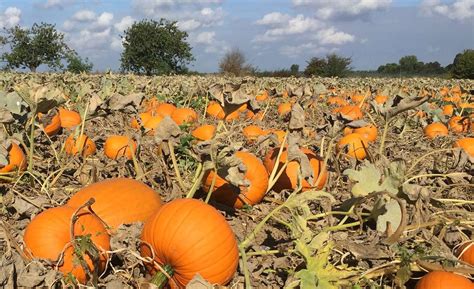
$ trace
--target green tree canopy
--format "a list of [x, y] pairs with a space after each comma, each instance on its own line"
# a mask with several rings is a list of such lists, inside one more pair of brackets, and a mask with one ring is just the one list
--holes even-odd
[[451, 68], [451, 72], [453, 77], [455, 78], [459, 78], [474, 79], [474, 50], [472, 49], [468, 49], [463, 51], [463, 52], [456, 55]]
[[315, 75], [327, 77], [343, 77], [347, 75], [351, 70], [350, 65], [352, 61], [350, 57], [343, 57], [333, 53], [329, 54], [324, 58], [313, 57], [307, 62], [308, 64], [305, 69], [304, 74], [308, 76]]
[[90, 72], [92, 71], [93, 65], [89, 60], [88, 58], [82, 59], [77, 53], [73, 52], [72, 52], [67, 55], [67, 60], [68, 64], [66, 70], [73, 73]]
[[5, 30], [4, 43], [9, 45], [9, 51], [2, 54], [2, 60], [7, 62], [7, 68], [27, 68], [34, 73], [40, 65], [44, 64], [51, 68], [62, 68], [61, 61], [68, 53], [72, 51], [64, 41], [64, 34], [56, 30], [55, 25], [45, 23], [35, 24], [30, 28], [24, 28], [17, 26]]
[[159, 22], [152, 20], [143, 20], [136, 22], [124, 32], [123, 42], [124, 50], [121, 55], [121, 67], [123, 71], [130, 71], [136, 73], [144, 73], [148, 75], [156, 74], [179, 73], [186, 71], [186, 64], [194, 60], [191, 51], [191, 47], [186, 41], [188, 34], [184, 31], [179, 30], [176, 21], [172, 22], [162, 18]]

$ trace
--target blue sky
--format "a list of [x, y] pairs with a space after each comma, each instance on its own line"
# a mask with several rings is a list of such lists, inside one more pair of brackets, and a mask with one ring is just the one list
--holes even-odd
[[8, 27], [13, 25], [30, 26], [35, 22], [55, 23], [58, 29], [65, 33], [67, 41], [81, 56], [90, 58], [96, 70], [118, 69], [120, 65], [121, 41], [120, 34], [135, 21], [145, 18], [158, 19], [162, 17], [178, 21], [179, 26], [189, 33], [189, 40], [196, 60], [191, 64], [190, 69], [206, 72], [217, 72], [219, 59], [230, 49], [239, 48], [244, 52], [249, 62], [262, 70], [288, 68], [294, 63], [304, 69], [307, 60], [314, 56], [322, 56], [331, 52], [352, 57], [354, 69], [376, 69], [379, 65], [397, 61], [401, 56], [415, 54], [422, 61], [439, 61], [443, 66], [451, 63], [455, 55], [465, 49], [474, 48], [474, 0], [266, 0], [51, 0], [0, 0], [0, 26]]

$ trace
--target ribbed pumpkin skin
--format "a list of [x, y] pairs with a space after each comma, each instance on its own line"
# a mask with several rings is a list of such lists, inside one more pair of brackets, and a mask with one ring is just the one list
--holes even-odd
[[142, 182], [133, 179], [123, 178], [113, 178], [94, 183], [83, 188], [74, 194], [67, 203], [68, 206], [76, 208], [82, 205], [91, 198], [95, 198], [95, 202], [92, 206], [95, 213], [113, 230], [122, 224], [126, 224], [139, 221], [144, 222], [161, 206], [161, 200], [159, 194]]
[[178, 125], [181, 125], [185, 123], [190, 123], [198, 120], [198, 114], [193, 109], [189, 108], [179, 108], [175, 110], [172, 112], [171, 117]]
[[215, 134], [216, 128], [214, 125], [202, 125], [193, 130], [191, 133], [196, 139], [204, 141], [209, 140], [213, 138]]
[[346, 148], [346, 150], [344, 154], [357, 159], [361, 160], [365, 159], [367, 155], [366, 150], [368, 146], [367, 145], [367, 140], [363, 137], [360, 135], [356, 133], [352, 133], [345, 136], [339, 140], [337, 148], [339, 152], [342, 148]]
[[470, 264], [474, 266], [474, 242], [469, 242], [463, 245], [457, 250], [459, 255], [459, 259]]
[[[250, 183], [249, 187], [242, 186], [239, 188], [230, 184], [224, 179], [217, 175], [212, 196], [217, 202], [239, 209], [245, 204], [253, 205], [259, 203], [265, 195], [268, 184], [268, 174], [262, 163], [257, 157], [250, 153], [241, 151], [234, 153], [243, 163], [247, 169], [245, 177]], [[209, 192], [212, 181], [214, 175], [214, 171], [208, 171], [204, 177], [203, 189], [205, 193]]]
[[74, 135], [70, 135], [66, 140], [65, 145], [65, 150], [68, 155], [75, 155], [79, 153], [79, 151], [81, 151], [81, 155], [84, 157], [94, 154], [96, 151], [96, 145], [87, 135], [83, 134], [75, 138]]
[[132, 154], [134, 154], [136, 150], [137, 146], [135, 142], [126, 136], [113, 135], [108, 137], [105, 142], [104, 147], [104, 152], [107, 157], [111, 159], [117, 159], [123, 156], [129, 159], [132, 159]]
[[[326, 169], [322, 170], [323, 161], [313, 152], [306, 148], [300, 148], [301, 151], [309, 158], [310, 164], [313, 170], [313, 177], [314, 183], [310, 184], [305, 180], [303, 180], [302, 189], [304, 191], [315, 187], [319, 189], [323, 188], [327, 180], [328, 173]], [[286, 189], [295, 189], [297, 186], [297, 180], [299, 168], [299, 163], [296, 161], [290, 161], [287, 166], [284, 173], [280, 177], [275, 184], [273, 188], [276, 192]], [[266, 169], [269, 174], [271, 173], [275, 164], [279, 152], [279, 148], [274, 148], [266, 154], [263, 162]], [[278, 171], [286, 161], [288, 156], [287, 150], [285, 148], [281, 154]], [[321, 173], [321, 178], [317, 184], [316, 181]]]
[[69, 110], [63, 108], [59, 108], [59, 116], [61, 124], [61, 127], [68, 129], [74, 128], [75, 127], [81, 123], [81, 118], [79, 114], [77, 112]]
[[[175, 272], [168, 284], [173, 288], [185, 288], [186, 284], [198, 273], [211, 284], [226, 284], [231, 280], [237, 268], [239, 257], [236, 238], [232, 230], [226, 220], [217, 210], [201, 201], [194, 199], [178, 199], [170, 202], [161, 207], [145, 224], [142, 234], [142, 240], [151, 245], [155, 253], [155, 260], [162, 265], [167, 264], [171, 265]], [[143, 244], [141, 248], [141, 256], [152, 257], [152, 253], [147, 245]], [[151, 268], [151, 273], [155, 272], [157, 268]]]
[[433, 139], [439, 136], [447, 136], [448, 134], [448, 128], [443, 124], [439, 122], [434, 122], [428, 125], [424, 128], [424, 132], [425, 136], [431, 139]]
[[453, 273], [441, 271], [432, 271], [421, 278], [417, 283], [415, 289], [474, 289], [474, 284], [468, 279], [462, 276]]
[[1, 168], [0, 169], [0, 173], [5, 173], [10, 172], [16, 170], [25, 170], [27, 164], [25, 155], [21, 149], [16, 143], [12, 142], [10, 148], [8, 157], [9, 163], [5, 166]]
[[474, 138], [472, 137], [468, 138], [465, 138], [459, 139], [454, 143], [454, 147], [459, 147], [461, 148], [468, 154], [472, 157], [474, 157]]
[[[27, 256], [52, 260], [57, 261], [59, 256], [68, 243], [71, 242], [70, 231], [71, 219], [76, 209], [65, 206], [47, 209], [34, 218], [27, 227], [24, 234], [25, 252]], [[110, 250], [110, 238], [104, 226], [98, 218], [86, 211], [81, 211], [78, 215], [79, 217], [74, 226], [74, 232], [75, 236], [88, 235], [99, 250], [105, 251]], [[74, 263], [73, 247], [70, 245], [64, 252], [64, 264], [58, 269], [65, 274], [71, 272], [79, 282], [84, 284], [87, 281], [86, 274], [80, 265]], [[100, 259], [100, 273], [104, 270], [107, 257], [107, 253], [103, 252]], [[85, 254], [85, 261], [92, 270], [93, 266], [91, 259]]]

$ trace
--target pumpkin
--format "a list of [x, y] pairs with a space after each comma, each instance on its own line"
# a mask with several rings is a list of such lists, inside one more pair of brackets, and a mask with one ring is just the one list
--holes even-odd
[[468, 279], [460, 275], [454, 273], [442, 271], [432, 271], [421, 278], [417, 283], [415, 289], [474, 289], [474, 284]]
[[[211, 284], [224, 285], [230, 281], [235, 273], [239, 259], [237, 243], [234, 233], [224, 217], [213, 207], [199, 200], [193, 199], [176, 199], [164, 205], [145, 223], [142, 234], [141, 256], [150, 257], [166, 270], [171, 277], [168, 283], [171, 288], [185, 288], [191, 279], [198, 273]], [[148, 266], [149, 271], [153, 274], [158, 272], [151, 281], [161, 288], [163, 275], [156, 266]]]
[[204, 141], [212, 139], [214, 136], [216, 131], [216, 127], [213, 125], [203, 125], [198, 127], [191, 132], [192, 136], [199, 140]]
[[474, 266], [474, 242], [470, 241], [472, 242], [467, 242], [459, 247], [457, 251], [458, 257], [461, 260], [469, 264]]
[[38, 113], [38, 118], [40, 121], [42, 125], [42, 127], [44, 131], [48, 136], [52, 136], [58, 133], [61, 128], [61, 123], [59, 115], [57, 113], [52, 116], [48, 117], [41, 113]]
[[[241, 151], [235, 153], [236, 157], [240, 159], [246, 168], [245, 178], [250, 184], [248, 187], [244, 186], [237, 187], [231, 184], [217, 174], [213, 192], [212, 193], [212, 198], [218, 202], [238, 209], [242, 208], [244, 204], [253, 205], [259, 203], [263, 198], [266, 192], [268, 184], [268, 174], [262, 163], [257, 157], [250, 153]], [[204, 177], [203, 189], [205, 193], [209, 192], [211, 184], [215, 174], [215, 171], [211, 170], [206, 173]]]
[[59, 116], [62, 128], [71, 129], [77, 126], [81, 123], [81, 116], [77, 112], [69, 110], [63, 108], [59, 108]]
[[137, 148], [137, 144], [133, 140], [126, 136], [112, 135], [107, 138], [104, 145], [104, 152], [107, 157], [111, 159], [117, 159], [123, 156], [129, 159], [132, 159], [132, 154], [134, 154]]
[[210, 116], [217, 119], [221, 120], [225, 118], [225, 113], [223, 109], [219, 103], [212, 101], [211, 101], [207, 107], [206, 111], [206, 115]]
[[451, 131], [458, 133], [469, 132], [470, 120], [468, 117], [454, 116], [449, 120], [448, 125]]
[[268, 91], [266, 90], [262, 91], [261, 93], [257, 94], [255, 99], [258, 101], [264, 101], [268, 99], [269, 95]]
[[189, 108], [179, 108], [175, 110], [174, 110], [170, 117], [179, 125], [181, 125], [185, 123], [190, 123], [194, 122], [198, 120], [198, 115], [193, 109]]
[[366, 138], [359, 134], [355, 133], [350, 134], [346, 135], [339, 140], [337, 147], [338, 151], [344, 150], [345, 154], [353, 158], [356, 158], [360, 160], [365, 159], [367, 155], [366, 151], [368, 144]]
[[278, 109], [278, 113], [280, 116], [284, 116], [290, 113], [292, 108], [292, 104], [290, 102], [287, 102], [279, 104]]
[[454, 112], [454, 108], [453, 105], [449, 104], [444, 106], [443, 107], [443, 114], [448, 116], [452, 116]]
[[352, 102], [356, 104], [360, 104], [365, 98], [365, 96], [361, 94], [353, 94], [351, 97]]
[[0, 173], [6, 173], [11, 172], [15, 170], [20, 170], [22, 171], [26, 169], [27, 163], [25, 155], [22, 150], [16, 143], [12, 142], [10, 142], [10, 146], [6, 149], [8, 149], [8, 164], [3, 167], [0, 167]]
[[161, 200], [159, 194], [142, 182], [133, 179], [125, 178], [113, 178], [94, 183], [81, 189], [73, 195], [67, 203], [67, 206], [76, 208], [82, 205], [88, 200], [93, 197], [96, 201], [91, 207], [97, 215], [110, 227], [114, 230], [122, 224], [127, 224], [135, 222], [145, 222], [161, 205]]
[[286, 133], [285, 131], [281, 130], [274, 129], [270, 129], [264, 132], [267, 134], [269, 134], [269, 133], [273, 134], [277, 137], [278, 143], [279, 144], [281, 144], [283, 141], [284, 137]]
[[344, 106], [348, 105], [348, 103], [344, 98], [337, 96], [333, 96], [328, 98], [327, 103], [330, 105]]
[[344, 135], [346, 135], [352, 133], [357, 133], [361, 135], [366, 138], [368, 142], [372, 142], [376, 140], [378, 135], [378, 131], [376, 126], [372, 125], [368, 125], [366, 126], [352, 129], [354, 128], [346, 127], [344, 130]]
[[[299, 148], [308, 158], [313, 171], [313, 183], [309, 183], [303, 179], [302, 188], [303, 191], [314, 188], [322, 189], [326, 183], [328, 175], [327, 169], [323, 167], [323, 162], [312, 150], [305, 148]], [[300, 164], [296, 161], [290, 161], [285, 170], [274, 185], [273, 189], [277, 192], [286, 189], [294, 189], [297, 187], [298, 175], [300, 168]], [[279, 149], [278, 147], [269, 151], [266, 155], [263, 162], [266, 169], [270, 175], [275, 165], [276, 159], [278, 157]], [[286, 147], [282, 152], [277, 173], [287, 160], [287, 155], [288, 155]], [[319, 180], [316, 184], [316, 182], [319, 177]]]
[[424, 128], [424, 132], [425, 136], [431, 139], [433, 139], [439, 136], [447, 136], [448, 134], [448, 128], [442, 123], [438, 122], [434, 122], [428, 125]]
[[462, 148], [466, 153], [472, 157], [474, 157], [474, 137], [469, 137], [471, 138], [465, 138], [459, 139], [455, 142], [453, 146], [456, 147]]
[[241, 115], [244, 113], [246, 113], [248, 118], [247, 109], [247, 104], [245, 103], [241, 105], [236, 109], [226, 114], [225, 119], [228, 122], [240, 119]]
[[385, 104], [388, 99], [388, 96], [384, 95], [380, 95], [380, 94], [375, 96], [374, 101], [378, 104]]
[[157, 105], [154, 111], [163, 117], [168, 116], [172, 117], [171, 116], [176, 109], [177, 109], [175, 105], [167, 103], [162, 103], [158, 105]]
[[[58, 269], [66, 275], [70, 273], [81, 283], [87, 283], [87, 275], [81, 265], [77, 263], [70, 234], [72, 217], [76, 209], [66, 206], [62, 206], [48, 209], [34, 217], [32, 221], [27, 226], [23, 237], [25, 245], [24, 252], [30, 258], [39, 258], [57, 262], [62, 252], [64, 253], [62, 263]], [[99, 264], [95, 264], [88, 254], [83, 255], [89, 269], [93, 271], [96, 265], [99, 265], [98, 272], [102, 273], [105, 268], [107, 257], [107, 253], [104, 251], [110, 250], [110, 238], [102, 222], [95, 216], [86, 210], [82, 210], [77, 214], [78, 218], [74, 225], [74, 236], [88, 236], [93, 243], [100, 251]]]
[[140, 123], [143, 125], [149, 120], [152, 118], [152, 113], [150, 112], [143, 112], [145, 113], [140, 113], [139, 116], [140, 122], [135, 118], [133, 117], [131, 120], [131, 127], [137, 129], [138, 129], [141, 127]]
[[340, 107], [333, 110], [333, 113], [339, 113], [345, 118], [351, 120], [357, 120], [362, 118], [363, 116], [362, 112], [359, 106], [347, 105], [346, 106]]
[[266, 135], [266, 132], [259, 127], [255, 125], [250, 125], [243, 128], [243, 134], [249, 143], [256, 141], [259, 136]]
[[65, 150], [68, 155], [75, 155], [81, 152], [81, 155], [84, 157], [94, 154], [96, 151], [96, 146], [93, 140], [90, 139], [87, 135], [83, 134], [82, 135], [76, 137], [73, 133], [66, 139], [65, 146]]
[[155, 97], [154, 97], [147, 100], [143, 101], [142, 105], [143, 109], [143, 111], [148, 112], [154, 111], [160, 103], [158, 99]]

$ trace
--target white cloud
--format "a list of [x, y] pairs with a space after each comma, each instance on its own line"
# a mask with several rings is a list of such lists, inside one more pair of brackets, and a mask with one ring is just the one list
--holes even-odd
[[169, 10], [174, 8], [186, 6], [190, 6], [194, 8], [201, 6], [217, 4], [221, 4], [224, 0], [133, 0], [133, 6], [141, 13], [148, 16], [155, 15], [159, 13], [162, 14], [164, 10]]
[[454, 20], [463, 20], [468, 19], [474, 17], [474, 0], [457, 0], [450, 4], [443, 3], [439, 0], [425, 0], [420, 4], [421, 9], [425, 14], [430, 15], [436, 14]]
[[[308, 32], [312, 32], [316, 31], [324, 26], [324, 23], [314, 18], [308, 17], [303, 16], [305, 15], [300, 14], [292, 18], [292, 17], [286, 14], [281, 14], [276, 12], [265, 15], [262, 19], [257, 20], [256, 24], [257, 23], [261, 25], [272, 26], [262, 35], [258, 35], [254, 38], [253, 42], [271, 42], [276, 41], [285, 36], [294, 35], [299, 35], [304, 34]], [[280, 21], [276, 22], [277, 18], [286, 21]]]
[[287, 22], [290, 20], [290, 16], [286, 14], [283, 14], [279, 12], [273, 12], [271, 13], [265, 14], [263, 18], [256, 21], [256, 24], [261, 25], [271, 25], [282, 24]]
[[215, 32], [213, 31], [206, 31], [198, 34], [195, 39], [195, 43], [198, 44], [205, 44], [210, 45], [216, 41], [215, 38]]
[[5, 28], [10, 28], [20, 23], [21, 17], [21, 11], [19, 8], [15, 7], [8, 7], [4, 12], [0, 14], [0, 28], [7, 27]]
[[96, 20], [95, 26], [100, 27], [107, 27], [111, 25], [114, 17], [115, 16], [111, 13], [107, 12], [103, 12]]
[[180, 21], [177, 24], [180, 29], [187, 31], [192, 31], [197, 29], [202, 26], [202, 24], [201, 22], [194, 19], [188, 19], [190, 20]]
[[125, 16], [118, 22], [114, 24], [114, 28], [119, 32], [121, 33], [123, 32], [131, 26], [135, 21], [135, 19], [130, 16]]
[[39, 5], [42, 8], [49, 9], [54, 8], [63, 9], [67, 6], [73, 4], [74, 4], [75, 0], [47, 0], [47, 1]]
[[294, 6], [306, 6], [316, 9], [315, 14], [318, 18], [323, 19], [328, 19], [338, 17], [346, 18], [351, 16], [351, 18], [366, 15], [371, 12], [383, 9], [389, 7], [393, 0], [292, 0]]
[[279, 52], [281, 54], [291, 58], [297, 58], [301, 56], [303, 54], [314, 55], [323, 54], [336, 51], [338, 49], [328, 49], [330, 48], [320, 46], [315, 43], [311, 42], [307, 42], [309, 43], [305, 43], [297, 45], [286, 45], [280, 48]]
[[349, 42], [353, 42], [356, 38], [352, 35], [341, 31], [337, 31], [334, 27], [332, 27], [318, 31], [316, 35], [316, 39], [320, 41], [318, 42], [324, 45], [341, 45]]
[[198, 34], [194, 37], [190, 38], [190, 42], [191, 42], [196, 45], [199, 45], [204, 46], [204, 51], [207, 53], [217, 53], [221, 54], [230, 49], [227, 43], [227, 42], [220, 40], [216, 39], [216, 33], [213, 31], [205, 31]]
[[88, 22], [92, 21], [96, 19], [96, 13], [90, 10], [80, 10], [75, 13], [72, 18], [73, 21], [82, 22]]

